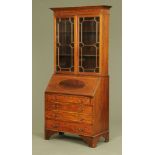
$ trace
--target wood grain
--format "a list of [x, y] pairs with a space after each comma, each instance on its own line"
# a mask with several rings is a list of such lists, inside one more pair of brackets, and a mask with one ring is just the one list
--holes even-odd
[[73, 112], [64, 111], [56, 110], [49, 110], [51, 111], [46, 111], [46, 119], [56, 120], [60, 121], [73, 122], [83, 123], [92, 124], [92, 116], [87, 114], [86, 115]]
[[82, 139], [87, 143], [89, 147], [95, 148], [97, 144], [98, 140], [99, 142], [100, 135], [98, 136], [93, 137], [85, 136], [81, 136]]
[[89, 105], [91, 104], [90, 99], [89, 97], [79, 96], [71, 95], [67, 95], [59, 94], [49, 93], [51, 94], [46, 94], [46, 101], [50, 103], [55, 102], [70, 103], [75, 103], [73, 104], [77, 103], [81, 103], [84, 104]]
[[93, 106], [79, 103], [80, 104], [76, 103], [72, 103], [68, 102], [67, 103], [61, 102], [46, 102], [46, 109], [44, 110], [48, 111], [55, 110], [62, 111], [75, 112], [81, 114], [93, 115], [92, 114], [93, 110]]
[[[48, 86], [46, 90], [46, 93], [61, 94], [68, 95], [66, 94], [71, 95], [79, 95], [83, 96], [92, 97], [96, 94], [95, 93], [100, 81], [100, 78], [98, 77], [83, 76], [79, 76], [73, 75], [74, 76], [65, 75], [63, 76], [59, 74], [54, 74], [50, 80]], [[70, 80], [68, 79], [73, 80], [78, 80], [84, 82], [85, 86], [83, 88], [75, 89], [66, 89], [61, 87], [60, 84], [61, 82], [65, 80]]]
[[61, 8], [52, 8], [50, 9], [54, 11], [56, 16], [59, 17], [67, 16], [82, 15], [89, 15], [87, 16], [93, 15], [97, 15], [101, 12], [103, 12], [105, 14], [109, 14], [109, 10], [110, 6], [87, 6], [83, 7], [72, 7], [66, 8], [68, 7], [64, 8], [65, 7]]
[[46, 122], [46, 129], [57, 132], [67, 132], [76, 134], [81, 135], [87, 135], [87, 136], [92, 134], [92, 126], [88, 124], [84, 123], [67, 122], [63, 121], [51, 120], [47, 119]]

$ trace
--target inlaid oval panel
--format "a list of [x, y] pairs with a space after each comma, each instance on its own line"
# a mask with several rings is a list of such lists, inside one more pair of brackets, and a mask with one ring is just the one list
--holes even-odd
[[66, 79], [68, 80], [64, 80], [59, 83], [59, 85], [65, 89], [76, 89], [83, 88], [85, 85], [86, 84], [82, 81], [74, 79]]

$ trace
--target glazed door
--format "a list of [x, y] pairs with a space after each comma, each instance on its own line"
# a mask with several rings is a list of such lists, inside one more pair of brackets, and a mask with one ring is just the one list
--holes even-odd
[[56, 21], [56, 72], [74, 72], [74, 17], [62, 18], [58, 18], [57, 16]]
[[100, 16], [77, 16], [71, 17], [56, 17], [55, 23], [55, 42], [56, 46], [55, 51], [56, 54], [55, 65], [56, 72], [75, 73], [80, 73], [78, 74], [87, 73], [100, 73], [100, 20]]
[[79, 25], [79, 64], [78, 69], [79, 67], [79, 72], [91, 72], [98, 73], [100, 72], [99, 61], [99, 47], [100, 41], [99, 37], [100, 31], [100, 17], [98, 16], [94, 17], [79, 17], [78, 21]]

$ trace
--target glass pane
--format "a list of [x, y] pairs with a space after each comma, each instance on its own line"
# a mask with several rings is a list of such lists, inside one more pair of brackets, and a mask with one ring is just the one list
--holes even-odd
[[70, 72], [74, 71], [74, 18], [57, 18], [56, 23], [56, 40], [57, 44], [56, 51], [56, 71], [70, 71]]
[[100, 23], [99, 17], [80, 17], [79, 20], [79, 71], [82, 72], [99, 72], [99, 21]]

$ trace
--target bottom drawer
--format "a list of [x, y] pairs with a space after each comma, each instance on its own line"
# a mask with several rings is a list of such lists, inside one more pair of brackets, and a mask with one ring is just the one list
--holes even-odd
[[60, 121], [67, 121], [65, 122], [69, 121], [82, 123], [91, 124], [92, 124], [92, 116], [88, 115], [83, 115], [78, 113], [74, 113], [63, 111], [59, 111], [53, 110], [55, 111], [46, 111], [46, 118], [48, 119]]
[[64, 132], [75, 133], [81, 135], [91, 135], [92, 133], [92, 126], [87, 124], [81, 123], [76, 123], [66, 122], [60, 121], [50, 120], [46, 120], [46, 129], [48, 129], [56, 131], [60, 131]]

